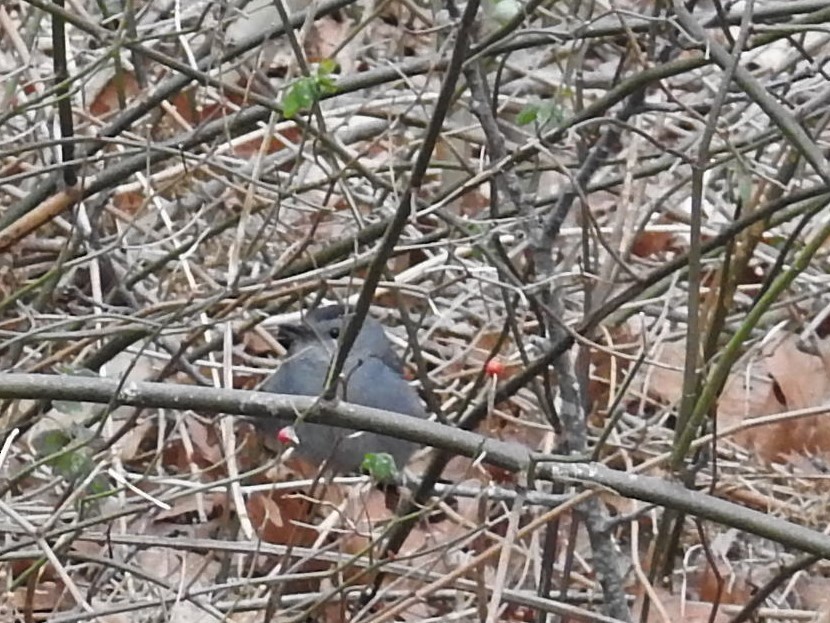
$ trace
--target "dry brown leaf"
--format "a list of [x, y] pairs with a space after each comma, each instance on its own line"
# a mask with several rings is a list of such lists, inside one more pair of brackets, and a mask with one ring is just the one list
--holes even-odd
[[801, 601], [801, 607], [810, 610], [815, 610], [824, 614], [830, 613], [830, 579], [813, 573], [806, 573], [800, 575], [798, 582], [797, 593]]
[[[771, 396], [767, 396], [767, 404], [771, 407], [773, 400], [780, 405], [775, 413], [818, 406], [830, 399], [830, 379], [820, 358], [798, 350], [796, 336], [789, 335], [772, 345], [771, 352], [762, 362], [766, 373], [771, 377], [770, 388]], [[820, 415], [782, 421], [782, 422], [750, 430], [740, 435], [739, 442], [755, 451], [763, 461], [784, 460], [787, 455], [799, 453], [830, 452], [830, 433], [824, 425], [826, 418]]]
[[309, 503], [297, 496], [281, 491], [273, 491], [265, 493], [261, 492], [254, 493], [247, 498], [246, 507], [253, 525], [262, 541], [279, 544], [309, 545], [313, 543], [317, 536], [317, 531], [307, 525], [311, 520], [309, 516]]
[[798, 338], [794, 335], [789, 335], [778, 343], [772, 353], [766, 359], [766, 368], [770, 375], [776, 380], [785, 399], [784, 406], [788, 409], [798, 409], [819, 405], [830, 396], [830, 377], [820, 358], [802, 351], [797, 348]]
[[272, 355], [275, 351], [274, 344], [277, 338], [266, 335], [263, 335], [261, 331], [254, 330], [245, 332], [241, 339], [246, 351], [260, 356], [265, 355]]
[[[787, 335], [768, 346], [764, 355], [749, 360], [749, 369], [742, 368], [730, 375], [717, 404], [718, 423], [721, 430], [740, 424], [746, 419], [821, 405], [830, 397], [830, 377], [825, 370], [820, 358], [798, 350], [796, 335]], [[830, 433], [823, 424], [824, 419], [820, 415], [778, 422], [740, 432], [731, 438], [750, 452], [763, 462], [781, 460], [794, 453], [830, 451]], [[671, 404], [679, 402], [682, 389], [682, 372], [661, 367], [652, 369], [648, 390], [650, 394]], [[682, 368], [685, 347], [682, 342], [663, 344], [659, 355], [660, 361], [676, 368]]]
[[632, 244], [631, 252], [638, 257], [648, 257], [665, 252], [673, 248], [674, 240], [674, 235], [668, 232], [645, 231], [638, 234]]
[[14, 591], [11, 603], [15, 609], [25, 612], [30, 610], [34, 613], [48, 613], [73, 608], [75, 602], [66, 590], [64, 584], [58, 581], [40, 581], [30, 594], [28, 586], [22, 586]]
[[118, 74], [112, 76], [94, 98], [89, 107], [89, 111], [94, 117], [102, 118], [120, 109], [119, 96], [120, 91], [123, 95], [124, 99], [126, 103], [130, 103], [141, 90], [133, 73], [123, 71]]
[[198, 457], [199, 461], [203, 461], [208, 465], [216, 465], [222, 463], [223, 459], [220, 442], [217, 437], [216, 431], [213, 426], [208, 426], [193, 418], [187, 418], [185, 421], [193, 446], [194, 454]]
[[698, 599], [703, 602], [727, 604], [745, 604], [751, 597], [754, 589], [748, 582], [746, 576], [738, 573], [722, 562], [717, 566], [721, 577], [720, 583], [714, 570], [710, 564], [704, 562], [705, 566], [697, 584]]
[[195, 124], [199, 120], [199, 116], [196, 104], [194, 98], [194, 88], [179, 91], [172, 96], [169, 100], [170, 104], [174, 107], [179, 116], [191, 125]]
[[388, 507], [386, 494], [376, 487], [370, 486], [367, 491], [362, 491], [363, 487], [359, 486], [350, 486], [348, 490], [348, 498], [343, 512], [347, 522], [356, 525], [359, 531], [370, 530], [375, 527], [390, 520], [395, 516], [394, 509]]
[[132, 215], [136, 215], [142, 207], [146, 204], [147, 200], [145, 195], [138, 191], [127, 191], [123, 192], [118, 192], [113, 195], [113, 206], [126, 214]]
[[624, 325], [611, 329], [606, 333], [604, 348], [590, 348], [591, 369], [588, 390], [588, 396], [593, 407], [593, 415], [599, 415], [597, 425], [602, 426], [602, 417], [607, 415], [607, 410], [610, 406], [614, 395], [625, 377], [631, 365], [630, 360], [619, 355], [624, 355], [634, 356], [640, 347], [640, 341], [628, 326]]
[[[326, 16], [315, 21], [309, 32], [305, 46], [309, 62], [317, 62], [327, 59], [333, 58], [333, 54], [340, 48], [353, 26], [353, 21], [344, 17], [338, 21], [331, 16]], [[343, 49], [336, 57], [344, 73], [349, 73], [355, 65], [354, 59], [345, 55]]]
[[286, 530], [287, 526], [277, 503], [272, 497], [266, 494], [256, 493], [248, 497], [246, 505], [250, 517], [259, 537], [264, 541], [275, 543], [287, 543]]
[[[168, 509], [163, 509], [153, 515], [153, 519], [154, 523], [181, 523], [190, 524], [193, 518], [197, 517], [200, 509], [199, 500], [196, 495], [177, 497], [176, 499]], [[218, 514], [216, 509], [219, 509], [227, 503], [225, 493], [210, 493], [201, 496], [203, 510], [208, 517], [212, 517]]]
[[[721, 429], [741, 424], [745, 419], [778, 413], [782, 410], [783, 406], [776, 395], [773, 381], [766, 372], [762, 361], [753, 366], [748, 374], [731, 374], [718, 401], [718, 422]], [[735, 438], [741, 443], [740, 438]]]
[[[714, 619], [710, 619], [714, 604], [706, 602], [683, 600], [680, 595], [673, 594], [666, 589], [659, 587], [653, 587], [662, 608], [668, 616], [668, 623], [678, 622], [691, 623], [727, 623], [732, 617], [719, 608]], [[651, 602], [646, 620], [649, 623], [667, 623], [654, 603]], [[644, 599], [644, 593], [641, 588], [632, 611], [634, 620], [642, 620], [641, 615]]]
[[139, 453], [143, 443], [147, 439], [158, 432], [158, 429], [155, 421], [150, 419], [142, 420], [124, 435], [116, 444], [116, 449], [122, 461], [128, 462], [134, 460]]
[[467, 193], [462, 196], [459, 202], [459, 214], [465, 217], [477, 217], [485, 213], [490, 207], [490, 198], [478, 189]]

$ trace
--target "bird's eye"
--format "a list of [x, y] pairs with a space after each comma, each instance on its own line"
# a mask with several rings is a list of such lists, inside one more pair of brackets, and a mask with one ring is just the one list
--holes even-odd
[[340, 330], [338, 327], [334, 327], [329, 330], [329, 334], [331, 338], [336, 339], [338, 339], [340, 334]]

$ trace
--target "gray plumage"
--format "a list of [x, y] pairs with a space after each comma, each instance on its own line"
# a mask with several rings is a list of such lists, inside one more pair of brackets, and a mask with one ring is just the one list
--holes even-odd
[[[403, 366], [379, 322], [367, 317], [347, 358], [338, 388], [338, 395], [341, 400], [360, 405], [425, 418], [427, 414], [416, 392], [402, 376]], [[261, 387], [262, 391], [317, 397], [322, 394], [330, 361], [336, 351], [340, 332], [345, 329], [349, 316], [342, 306], [326, 306], [307, 313], [301, 324], [281, 327], [281, 332], [289, 341], [288, 352], [280, 367]], [[399, 468], [405, 465], [417, 446], [410, 442], [369, 432], [362, 432], [306, 422], [300, 422], [295, 427], [300, 443], [297, 449], [299, 455], [318, 465], [330, 458], [329, 465], [338, 473], [358, 470], [366, 454], [383, 452], [391, 454]], [[273, 421], [258, 420], [257, 425], [268, 435], [275, 436], [278, 430], [294, 420], [279, 420]]]

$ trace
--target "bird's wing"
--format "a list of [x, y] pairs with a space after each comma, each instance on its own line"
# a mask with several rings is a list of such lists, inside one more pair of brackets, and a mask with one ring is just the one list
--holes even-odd
[[306, 396], [316, 396], [322, 393], [325, 378], [325, 374], [320, 373], [320, 365], [326, 366], [316, 359], [309, 359], [302, 357], [302, 352], [296, 355], [287, 357], [273, 375], [264, 382], [260, 389], [267, 392], [282, 394], [290, 394]]
[[384, 365], [388, 367], [396, 373], [402, 375], [404, 371], [404, 363], [402, 358], [397, 354], [390, 344], [377, 358], [381, 360]]
[[423, 418], [427, 416], [425, 409], [416, 391], [400, 374], [398, 370], [388, 365], [383, 357], [369, 357], [362, 360], [359, 365], [347, 374], [342, 399], [348, 402]]
[[[358, 358], [349, 357], [344, 372], [344, 382], [339, 384], [338, 394], [342, 400], [369, 407], [397, 412], [418, 417], [426, 417], [426, 412], [415, 389], [402, 377], [399, 368], [387, 364], [388, 357], [369, 356]], [[321, 367], [329, 363], [299, 356], [287, 358], [273, 375], [263, 383], [260, 390], [273, 393], [312, 396], [318, 396], [323, 393], [325, 376], [320, 373]]]

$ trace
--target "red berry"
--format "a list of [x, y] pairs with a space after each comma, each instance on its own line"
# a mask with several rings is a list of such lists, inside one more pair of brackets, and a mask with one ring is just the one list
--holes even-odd
[[485, 371], [487, 375], [494, 377], [501, 377], [504, 375], [505, 369], [504, 363], [499, 360], [494, 358], [486, 362], [485, 367]]
[[299, 445], [299, 439], [293, 426], [287, 426], [280, 429], [277, 434], [277, 439], [282, 443], [290, 446], [294, 446]]

